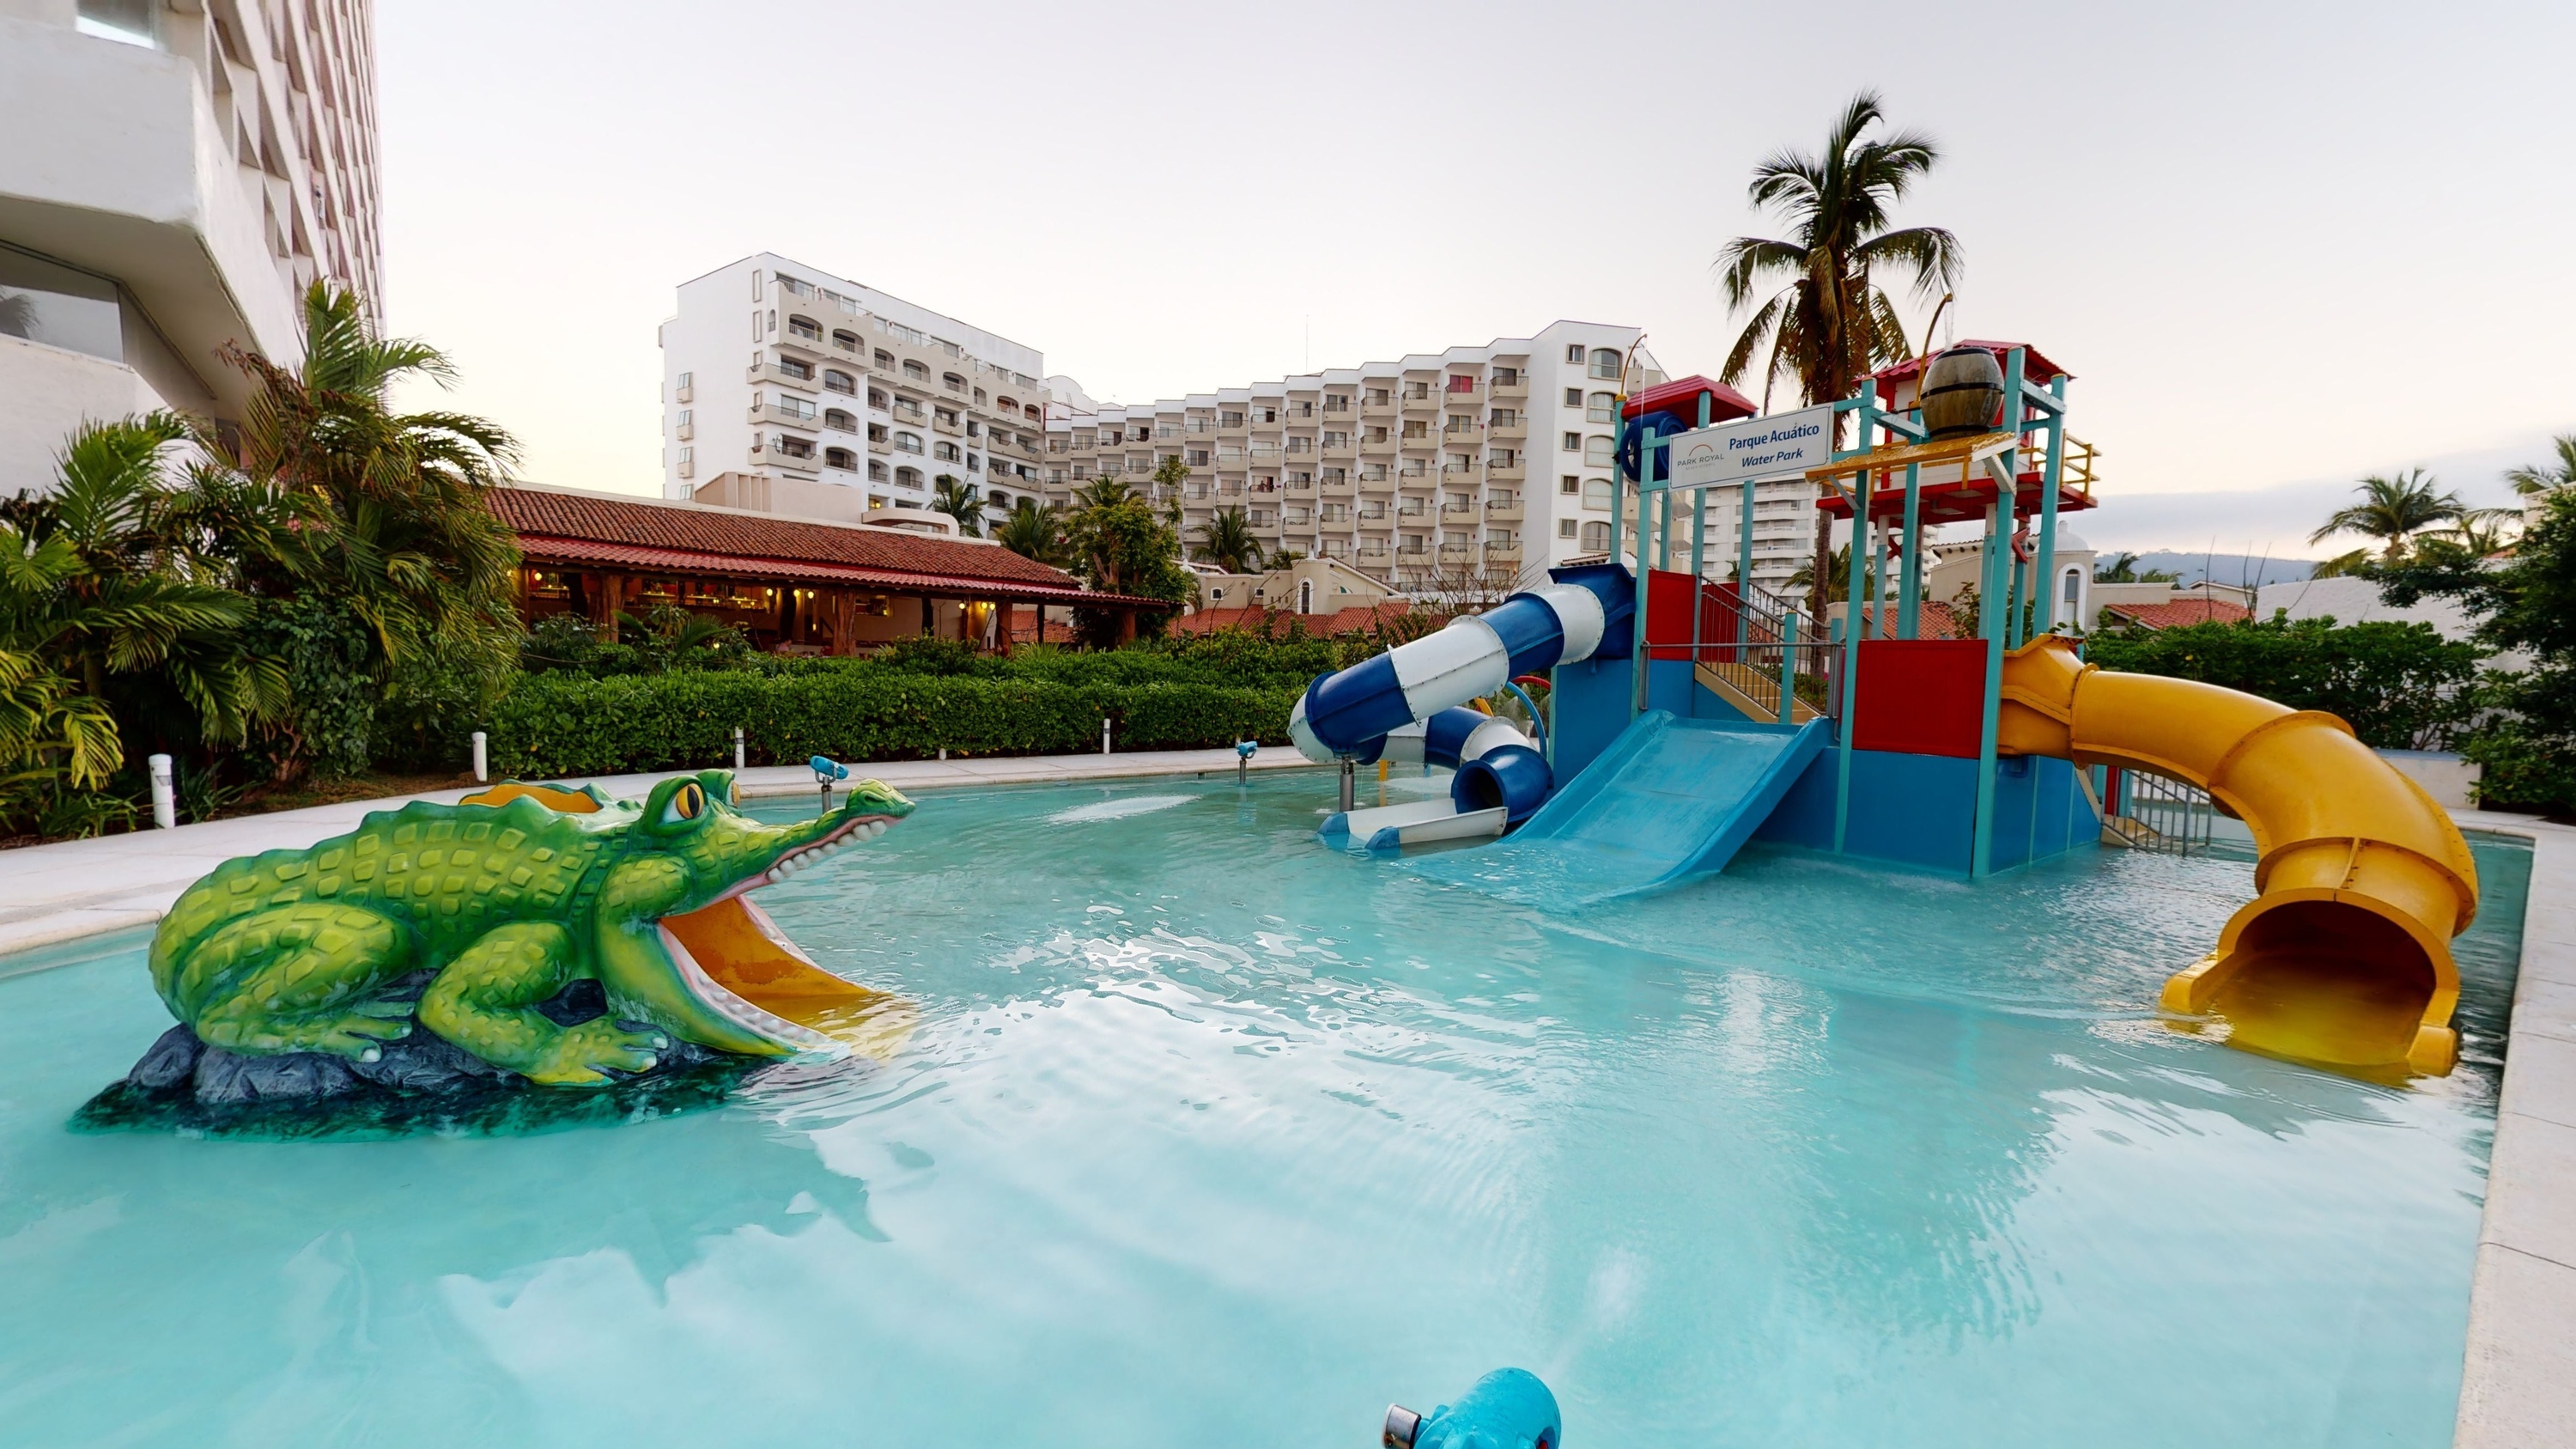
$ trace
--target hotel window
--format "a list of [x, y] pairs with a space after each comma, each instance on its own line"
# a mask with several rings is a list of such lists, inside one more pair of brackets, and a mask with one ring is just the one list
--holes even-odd
[[683, 409], [678, 412], [677, 422], [678, 426], [683, 429], [691, 427], [693, 423], [693, 409]]
[[1561, 447], [1566, 452], [1580, 451], [1583, 446], [1583, 435], [1577, 432], [1567, 432], [1562, 435]]
[[1588, 466], [1608, 467], [1613, 463], [1615, 445], [1611, 438], [1601, 435], [1594, 435], [1587, 440], [1585, 448], [1585, 461]]
[[1608, 511], [1611, 505], [1612, 488], [1608, 478], [1595, 478], [1586, 481], [1583, 491], [1583, 506], [1587, 509]]
[[1609, 348], [1594, 349], [1591, 355], [1590, 375], [1596, 379], [1617, 380], [1622, 377], [1622, 359], [1619, 353]]
[[1568, 344], [1566, 351], [1566, 362], [1573, 365], [1582, 365], [1585, 360], [1585, 349], [1582, 344]]
[[693, 466], [693, 447], [683, 447], [678, 450], [678, 462], [680, 467], [685, 470]]
[[1580, 492], [1580, 485], [1579, 478], [1574, 475], [1561, 475], [1560, 493], [1570, 495]]
[[1605, 550], [1609, 547], [1610, 535], [1610, 525], [1604, 521], [1587, 522], [1583, 527], [1582, 546], [1588, 550]]
[[1561, 539], [1573, 539], [1577, 537], [1578, 521], [1569, 517], [1558, 522], [1558, 532], [1557, 536]]
[[1581, 408], [1584, 404], [1584, 390], [1579, 387], [1567, 387], [1564, 391], [1564, 405], [1573, 408]]
[[1606, 425], [1616, 420], [1616, 397], [1609, 392], [1595, 392], [1590, 395], [1586, 421]]
[[1492, 382], [1497, 386], [1515, 386], [1520, 382], [1519, 369], [1512, 367], [1496, 367], [1493, 371]]
[[1472, 394], [1476, 388], [1476, 380], [1471, 374], [1460, 373], [1447, 375], [1446, 392], [1453, 394]]

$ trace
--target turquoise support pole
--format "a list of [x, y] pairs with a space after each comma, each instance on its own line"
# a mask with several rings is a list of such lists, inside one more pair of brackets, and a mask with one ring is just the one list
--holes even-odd
[[1668, 487], [1658, 495], [1657, 511], [1655, 568], [1670, 571], [1673, 532], [1673, 493]]
[[1753, 568], [1754, 538], [1754, 512], [1756, 500], [1756, 483], [1748, 479], [1742, 486], [1739, 514], [1739, 533], [1736, 575], [1740, 590], [1750, 585]]
[[1899, 609], [1899, 636], [1908, 639], [1919, 638], [1919, 596], [1921, 592], [1921, 546], [1919, 465], [1908, 464], [1906, 475], [1904, 513], [1902, 523], [1902, 554]]
[[2004, 500], [2001, 496], [1989, 509], [1982, 562], [1980, 634], [1986, 644], [1974, 827], [1970, 867], [1972, 879], [1990, 874], [1997, 759], [2001, 670], [2004, 651], [2004, 622], [1985, 601], [1994, 599], [2004, 587], [2004, 571], [1998, 560], [2009, 548]]
[[[2004, 522], [2009, 533], [2017, 519], [2018, 443], [2028, 410], [2023, 398], [2027, 358], [2026, 349], [2014, 348], [2008, 353], [2005, 370], [2004, 428], [2012, 433], [2015, 447], [2006, 457], [2014, 482], [2004, 498]], [[2004, 641], [2007, 648], [2017, 647], [2025, 641], [2025, 605], [2029, 602], [2023, 563], [2010, 553], [2008, 537], [2006, 551], [2007, 575], [2005, 594], [2007, 608]]]
[[1639, 461], [1640, 466], [1639, 499], [1635, 556], [1631, 720], [1635, 720], [1644, 710], [1647, 696], [1648, 658], [1646, 641], [1648, 633], [1651, 513], [1648, 504], [1649, 495], [1643, 479], [1652, 477], [1656, 444], [1650, 440], [1641, 445]]
[[1844, 853], [1848, 831], [1851, 770], [1861, 633], [1858, 623], [1868, 562], [1867, 515], [1871, 481], [1864, 456], [1875, 448], [1877, 393], [1875, 378], [1862, 382], [1858, 409], [1857, 450], [1862, 457], [1853, 488], [1853, 533], [1850, 543], [1843, 639], [1845, 653], [1838, 736], [1834, 852]]
[[1786, 611], [1783, 616], [1782, 653], [1778, 723], [1785, 726], [1794, 723], [1796, 656], [1795, 652], [1799, 630], [1799, 615], [1793, 611]]
[[[1690, 659], [1694, 674], [1702, 659], [1700, 651], [1702, 619], [1701, 594], [1705, 584], [1706, 564], [1706, 514], [1708, 495], [1704, 487], [1692, 490], [1691, 573], [1694, 583], [1693, 606], [1693, 649]], [[1711, 422], [1711, 395], [1703, 390], [1699, 395], [1698, 426], [1705, 429]], [[1696, 702], [1695, 692], [1691, 697]]]
[[[2047, 452], [2043, 470], [2043, 492], [2037, 554], [2037, 573], [2041, 582], [2037, 628], [2042, 633], [2053, 632], [2058, 622], [2056, 615], [2059, 591], [2054, 557], [2059, 499], [2065, 449], [2064, 391], [2066, 379], [2062, 374], [2051, 379], [2048, 389], [2059, 405], [2049, 418]], [[2068, 620], [2073, 624], [2080, 628], [2081, 620]]]
[[1870, 631], [1868, 637], [1879, 638], [1887, 635], [1885, 594], [1889, 584], [1889, 545], [1894, 532], [1882, 521], [1873, 520], [1873, 558]]

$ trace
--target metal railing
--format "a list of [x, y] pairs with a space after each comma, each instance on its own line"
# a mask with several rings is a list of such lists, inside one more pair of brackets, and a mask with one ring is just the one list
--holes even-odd
[[2216, 833], [2217, 806], [2207, 791], [2183, 781], [2143, 771], [2123, 770], [2112, 800], [2106, 801], [2106, 825], [2135, 848], [2184, 856], [2210, 853]]

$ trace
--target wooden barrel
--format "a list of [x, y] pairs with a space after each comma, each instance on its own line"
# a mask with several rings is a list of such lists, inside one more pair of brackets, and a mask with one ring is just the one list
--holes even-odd
[[1993, 354], [1979, 347], [1952, 347], [1934, 357], [1924, 371], [1920, 401], [1921, 417], [1932, 440], [1972, 436], [1995, 429], [2004, 393], [2003, 371]]

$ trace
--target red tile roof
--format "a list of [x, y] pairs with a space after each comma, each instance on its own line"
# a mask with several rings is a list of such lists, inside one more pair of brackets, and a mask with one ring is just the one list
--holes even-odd
[[[1948, 639], [1972, 637], [1965, 629], [1962, 620], [1949, 603], [1927, 600], [1917, 605], [1917, 637], [1927, 639]], [[1898, 637], [1899, 611], [1893, 603], [1879, 614], [1879, 627], [1871, 637], [1894, 639]]]
[[[2025, 376], [2027, 382], [2042, 384], [2059, 375], [2073, 376], [2027, 343], [1971, 339], [1965, 339], [1954, 345], [1982, 349], [1994, 355], [1999, 365], [2005, 361], [2009, 352], [2017, 347], [2026, 349]], [[1871, 376], [1884, 383], [1911, 377], [1927, 364], [1929, 357], [1919, 357], [1878, 370]]]
[[2241, 623], [2251, 618], [2251, 609], [2231, 601], [2207, 598], [2185, 598], [2169, 602], [2153, 604], [2105, 604], [2102, 611], [2139, 627], [2151, 630], [2206, 623]]
[[1230, 628], [1284, 637], [1294, 620], [1311, 635], [1330, 636], [1369, 631], [1417, 612], [1412, 605], [1400, 602], [1386, 602], [1371, 606], [1351, 606], [1329, 614], [1302, 615], [1257, 607], [1204, 609], [1172, 621], [1171, 629], [1175, 634], [1206, 635]]
[[495, 514], [519, 534], [522, 550], [531, 562], [601, 565], [801, 582], [843, 583], [873, 588], [1053, 602], [1133, 602], [1170, 607], [1157, 601], [1087, 593], [1074, 576], [992, 545], [891, 530], [860, 528], [551, 491], [500, 487], [486, 495]]

